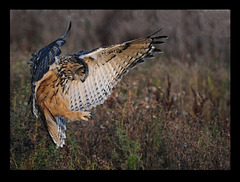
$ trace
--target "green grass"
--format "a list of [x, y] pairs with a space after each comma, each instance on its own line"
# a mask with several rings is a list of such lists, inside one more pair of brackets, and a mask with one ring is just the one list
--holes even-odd
[[[68, 123], [66, 145], [56, 150], [41, 120], [32, 116], [28, 102], [30, 91], [30, 80], [29, 69], [27, 64], [28, 56], [16, 53], [11, 55], [10, 69], [11, 73], [10, 90], [10, 169], [22, 170], [26, 169], [35, 170], [41, 169], [96, 170], [128, 169], [133, 170], [141, 169], [145, 170], [152, 169], [230, 169], [230, 131], [229, 127], [230, 113], [230, 79], [229, 70], [216, 61], [212, 62], [210, 67], [203, 64], [204, 60], [190, 65], [184, 62], [176, 60], [169, 60], [162, 55], [159, 60], [152, 60], [130, 72], [116, 87], [113, 93], [105, 103], [91, 110], [95, 117], [88, 122]], [[199, 95], [195, 97], [191, 88], [207, 99], [203, 106], [197, 105], [203, 100]], [[198, 112], [192, 108], [197, 108]]]

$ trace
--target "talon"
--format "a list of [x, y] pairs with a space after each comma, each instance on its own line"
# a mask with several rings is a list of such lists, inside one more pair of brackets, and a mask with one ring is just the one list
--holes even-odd
[[91, 119], [91, 113], [89, 112], [85, 112], [81, 113], [82, 115], [81, 119], [85, 121], [88, 121], [88, 119]]

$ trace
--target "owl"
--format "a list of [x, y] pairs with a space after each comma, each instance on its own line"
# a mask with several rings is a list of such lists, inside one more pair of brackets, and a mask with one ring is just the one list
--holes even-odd
[[37, 117], [41, 116], [49, 133], [52, 140], [57, 148], [61, 147], [65, 144], [66, 132], [66, 123], [81, 120], [87, 121], [91, 116], [89, 110], [99, 105], [104, 103], [112, 92], [113, 88], [130, 69], [132, 69], [137, 65], [143, 63], [145, 59], [154, 58], [153, 53], [163, 53], [160, 49], [155, 48], [155, 45], [159, 45], [165, 43], [161, 40], [169, 38], [166, 36], [156, 36], [161, 29], [154, 33], [145, 37], [106, 47], [102, 47], [96, 48], [90, 51], [81, 51], [75, 54], [71, 54], [61, 55], [60, 47], [67, 42], [63, 39], [69, 34], [71, 27], [71, 21], [65, 34], [59, 38], [32, 55], [30, 62], [31, 84], [31, 92], [30, 101], [33, 114]]

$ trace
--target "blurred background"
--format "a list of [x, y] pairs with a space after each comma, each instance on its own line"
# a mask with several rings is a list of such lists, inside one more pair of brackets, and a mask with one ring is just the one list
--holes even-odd
[[[230, 32], [230, 10], [10, 10], [10, 169], [216, 169], [230, 169], [230, 44], [231, 37]], [[31, 79], [28, 62], [31, 58], [31, 53], [39, 50], [64, 34], [71, 20], [72, 24], [70, 35], [65, 38], [67, 42], [61, 49], [63, 54], [72, 54], [84, 50], [91, 50], [98, 47], [120, 43], [149, 35], [163, 28], [159, 35], [169, 35], [166, 44], [158, 46], [164, 53], [130, 71], [114, 89], [112, 94], [104, 104], [90, 110], [95, 117], [88, 122], [76, 122], [67, 124], [67, 132], [66, 145], [60, 149], [55, 148], [42, 121], [32, 116], [28, 101], [30, 93], [30, 83]]]
[[90, 50], [100, 46], [113, 44], [148, 35], [163, 27], [162, 33], [169, 36], [168, 46], [164, 49], [166, 56], [191, 62], [197, 61], [201, 59], [205, 61], [214, 60], [229, 63], [230, 45], [230, 11], [226, 10], [178, 10], [88, 10], [29, 10], [25, 11], [19, 10], [14, 10], [10, 12], [10, 46], [12, 51], [26, 51], [30, 52], [39, 50], [43, 46], [56, 39], [65, 32], [70, 21], [72, 22], [71, 36], [67, 37], [68, 44], [64, 48], [68, 51], [74, 53], [84, 49]]

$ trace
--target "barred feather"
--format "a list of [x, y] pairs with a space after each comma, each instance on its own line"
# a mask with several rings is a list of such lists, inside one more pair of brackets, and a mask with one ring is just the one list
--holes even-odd
[[[87, 54], [78, 54], [79, 58], [85, 60], [89, 67], [89, 74], [84, 82], [78, 81], [71, 85], [71, 89], [68, 93], [70, 102], [70, 109], [73, 109], [75, 111], [81, 111], [90, 110], [91, 108], [103, 103], [108, 97], [112, 92], [113, 87], [121, 80], [122, 76], [137, 65], [144, 62], [143, 58], [144, 59], [151, 58], [155, 57], [151, 54], [159, 53], [163, 52], [159, 49], [155, 48], [155, 44], [164, 44], [160, 39], [167, 38], [166, 36], [162, 36], [152, 37], [154, 34], [152, 36], [131, 41], [126, 42], [121, 44], [114, 45], [106, 48], [98, 48], [93, 51], [85, 52]], [[75, 102], [78, 102], [78, 106], [74, 106]], [[76, 88], [75, 84], [78, 84], [77, 89]], [[78, 89], [81, 90], [75, 94]]]

